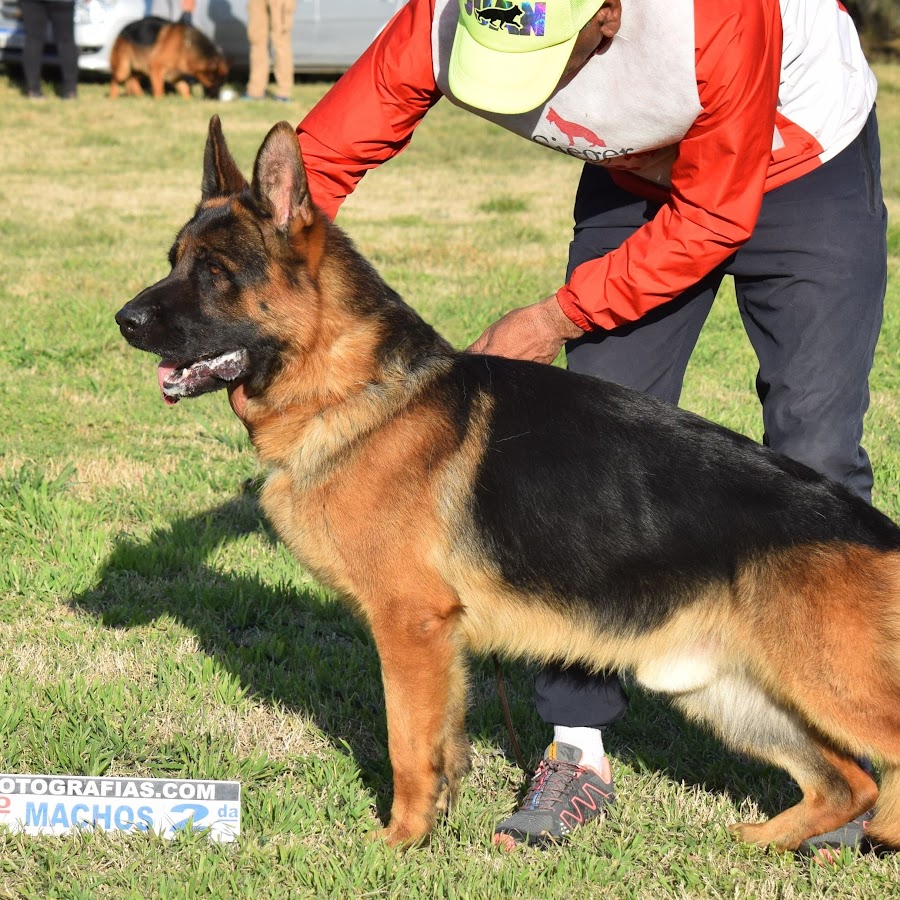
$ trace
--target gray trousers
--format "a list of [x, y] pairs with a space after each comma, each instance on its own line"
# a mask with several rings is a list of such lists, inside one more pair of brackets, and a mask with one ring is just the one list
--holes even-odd
[[[871, 465], [862, 444], [863, 419], [869, 403], [868, 380], [881, 323], [886, 286], [886, 211], [882, 196], [878, 131], [874, 110], [861, 134], [838, 156], [804, 176], [765, 195], [759, 219], [750, 240], [719, 267], [685, 293], [632, 324], [579, 339], [566, 346], [569, 369], [626, 385], [677, 405], [686, 368], [723, 277], [732, 274], [741, 319], [759, 362], [756, 386], [761, 405], [766, 445], [827, 475], [870, 501], [873, 481]], [[659, 206], [619, 189], [601, 166], [585, 165], [576, 199], [574, 238], [570, 246], [569, 274], [581, 263], [609, 253], [655, 214]], [[540, 716], [550, 724], [603, 727], [621, 718], [628, 704], [617, 677], [590, 677], [576, 667], [564, 671], [550, 666], [538, 674], [534, 697]]]

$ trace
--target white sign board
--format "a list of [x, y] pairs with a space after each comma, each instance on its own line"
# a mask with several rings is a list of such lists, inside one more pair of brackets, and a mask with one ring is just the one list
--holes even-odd
[[81, 828], [134, 833], [153, 831], [165, 838], [172, 838], [180, 832], [188, 830], [207, 833], [210, 839], [217, 841], [233, 841], [240, 831], [240, 782], [182, 779], [155, 779], [46, 775], [0, 774], [0, 826], [31, 834], [61, 835]]

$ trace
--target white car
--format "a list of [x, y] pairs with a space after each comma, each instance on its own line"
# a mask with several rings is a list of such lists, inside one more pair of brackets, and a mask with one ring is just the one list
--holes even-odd
[[[341, 72], [353, 63], [406, 0], [297, 0], [293, 31], [293, 50], [295, 69], [299, 72]], [[79, 70], [109, 74], [109, 55], [116, 37], [124, 26], [147, 15], [155, 15], [176, 21], [181, 14], [180, 0], [75, 0], [75, 38], [79, 51]], [[232, 68], [246, 70], [249, 50], [246, 34], [247, 0], [198, 0], [192, 23], [220, 46]], [[25, 33], [17, 0], [0, 0], [0, 61], [20, 62]], [[45, 60], [54, 61], [55, 52], [49, 37]]]

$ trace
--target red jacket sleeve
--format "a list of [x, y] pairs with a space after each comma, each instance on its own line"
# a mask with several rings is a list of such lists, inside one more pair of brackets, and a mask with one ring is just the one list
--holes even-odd
[[676, 296], [713, 270], [750, 237], [759, 213], [771, 152], [780, 76], [782, 33], [779, 3], [774, 0], [745, 0], [737, 4], [721, 4], [721, 0], [695, 0], [696, 71], [702, 112], [680, 144], [673, 167], [671, 195], [658, 214], [613, 252], [577, 267], [568, 283], [556, 293], [562, 310], [580, 327], [609, 329], [636, 319]]
[[391, 20], [367, 50], [298, 125], [297, 132], [313, 200], [332, 220], [343, 201], [353, 190], [366, 171], [390, 159], [407, 146], [415, 128], [441, 95], [434, 81], [431, 38], [434, 0], [410, 0]]

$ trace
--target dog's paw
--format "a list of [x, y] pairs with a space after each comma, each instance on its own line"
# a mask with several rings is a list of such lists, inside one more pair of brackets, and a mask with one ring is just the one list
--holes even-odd
[[396, 823], [392, 822], [387, 827], [370, 832], [368, 836], [370, 840], [383, 842], [393, 848], [401, 850], [411, 849], [422, 845], [427, 842], [429, 833], [428, 829], [410, 827], [402, 822]]
[[792, 841], [782, 833], [782, 830], [773, 826], [772, 821], [760, 823], [737, 823], [729, 826], [729, 831], [733, 838], [742, 842], [763, 847], [772, 847], [776, 850], [781, 851], [792, 849], [796, 845], [796, 841]]
[[742, 842], [764, 846], [771, 842], [767, 839], [766, 830], [766, 823], [736, 823], [728, 827], [729, 832], [734, 839]]

